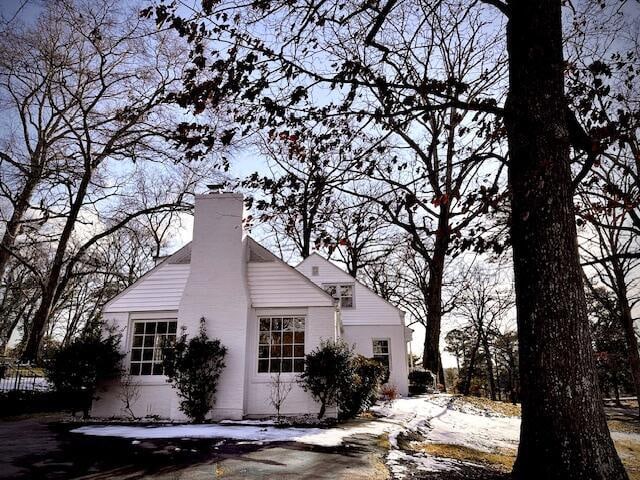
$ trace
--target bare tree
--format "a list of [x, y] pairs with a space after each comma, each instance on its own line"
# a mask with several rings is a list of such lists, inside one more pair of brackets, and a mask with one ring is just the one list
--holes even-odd
[[[15, 198], [7, 194], [13, 206], [1, 248], [0, 269], [4, 269], [9, 256], [25, 264], [16, 241], [20, 226], [26, 221], [45, 226], [39, 230], [55, 248], [47, 269], [41, 272], [41, 297], [30, 323], [23, 354], [26, 359], [35, 359], [48, 323], [80, 265], [97, 243], [140, 217], [165, 225], [178, 212], [191, 209], [187, 198], [202, 177], [193, 167], [180, 167], [189, 174], [183, 175], [173, 166], [176, 153], [170, 143], [175, 135], [176, 111], [166, 106], [166, 100], [183, 76], [184, 62], [176, 39], [141, 23], [136, 10], [122, 4], [105, 1], [89, 4], [70, 0], [47, 5], [35, 26], [15, 27], [3, 32], [3, 48], [13, 51], [2, 59], [3, 99], [18, 120], [19, 135], [5, 137], [6, 152], [1, 159], [15, 171], [13, 178], [21, 193]], [[149, 164], [168, 173], [160, 196], [151, 195], [141, 180]], [[4, 191], [12, 191], [2, 179]]]
[[276, 418], [279, 423], [280, 420], [280, 412], [283, 405], [292, 389], [293, 383], [282, 379], [282, 373], [279, 371], [271, 375], [270, 394], [269, 401], [276, 411]]
[[140, 383], [138, 378], [127, 373], [122, 375], [119, 382], [119, 386], [118, 397], [121, 401], [123, 405], [123, 411], [133, 420], [138, 420], [138, 418], [133, 411], [133, 405], [139, 400], [140, 394]]
[[[228, 29], [227, 18], [234, 18], [231, 5], [205, 1], [193, 24], [167, 7], [155, 9], [159, 23], [173, 22], [183, 33], [206, 18], [211, 29], [192, 36], [201, 70], [212, 71], [216, 81], [189, 86], [181, 97], [187, 102], [201, 104], [204, 91], [216, 100], [223, 85], [246, 85], [239, 98], [260, 99], [262, 117], [251, 116], [247, 123], [283, 122], [314, 102], [329, 122], [341, 113], [373, 119], [394, 135], [415, 131], [392, 114], [399, 110], [413, 112], [418, 119], [436, 110], [458, 109], [502, 116], [508, 142], [508, 169], [512, 215], [511, 230], [518, 325], [522, 404], [521, 439], [513, 474], [519, 479], [577, 479], [584, 478], [617, 479], [627, 478], [608, 431], [603, 404], [599, 395], [576, 238], [570, 147], [572, 126], [565, 94], [565, 65], [563, 53], [562, 3], [558, 0], [541, 0], [536, 2], [487, 0], [463, 6], [456, 2], [400, 2], [389, 0], [384, 5], [334, 2], [256, 2], [242, 5], [241, 20]], [[508, 52], [508, 92], [503, 110], [494, 101], [466, 95], [475, 91], [458, 73], [442, 82], [427, 68], [418, 69], [418, 82], [403, 82], [404, 73], [411, 71], [412, 61], [380, 68], [380, 63], [405, 51], [399, 36], [406, 35], [420, 43], [407, 49], [413, 57], [421, 55], [420, 46], [445, 45], [447, 50], [456, 50], [452, 43], [460, 39], [475, 52], [490, 52], [483, 42], [491, 37]], [[477, 36], [465, 30], [434, 43], [420, 36], [440, 20], [445, 30], [460, 25], [450, 13], [459, 7], [465, 20], [480, 10], [504, 20], [504, 32], [493, 22]], [[415, 189], [398, 206], [405, 211], [405, 223], [415, 220], [415, 205], [431, 212], [433, 198], [438, 207], [456, 197], [455, 190], [436, 192], [436, 199]], [[440, 304], [431, 304], [435, 317], [425, 347], [425, 361], [436, 363], [439, 332]], [[417, 225], [430, 232], [441, 231], [440, 241], [447, 240], [451, 218], [437, 214], [438, 226], [421, 222], [426, 215], [417, 216]], [[205, 58], [203, 44], [209, 32], [218, 34], [217, 41], [231, 45]], [[337, 90], [334, 97], [315, 102], [308, 88], [319, 84]], [[439, 292], [440, 270], [429, 251], [425, 258], [432, 262], [433, 292]], [[291, 95], [273, 96], [271, 86], [291, 85]], [[264, 32], [266, 22], [274, 34], [266, 39], [251, 33]], [[445, 117], [447, 125], [454, 126], [456, 115]], [[404, 179], [396, 191], [404, 194], [403, 185], [412, 184]], [[488, 56], [487, 65], [495, 65], [496, 57]], [[372, 117], [365, 108], [375, 103]], [[422, 236], [414, 239], [418, 253]], [[458, 156], [443, 155], [443, 163]], [[499, 100], [504, 90], [496, 85]], [[343, 48], [355, 42], [356, 50]], [[480, 170], [469, 177], [481, 178]], [[388, 205], [393, 213], [398, 203]], [[247, 24], [257, 30], [247, 32]]]
[[486, 370], [491, 400], [497, 400], [497, 387], [494, 367], [493, 340], [497, 332], [500, 332], [500, 325], [506, 322], [506, 316], [514, 306], [513, 295], [509, 287], [510, 282], [501, 277], [500, 272], [476, 267], [467, 278], [456, 305], [458, 315], [467, 321], [471, 332], [475, 340], [470, 355], [466, 378], [463, 384], [462, 392], [468, 395], [478, 351], [482, 347]]

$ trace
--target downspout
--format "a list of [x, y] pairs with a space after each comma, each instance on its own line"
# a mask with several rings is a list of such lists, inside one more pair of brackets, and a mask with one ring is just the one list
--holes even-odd
[[342, 335], [341, 311], [341, 310], [338, 304], [336, 307], [334, 311], [334, 341], [337, 341]]

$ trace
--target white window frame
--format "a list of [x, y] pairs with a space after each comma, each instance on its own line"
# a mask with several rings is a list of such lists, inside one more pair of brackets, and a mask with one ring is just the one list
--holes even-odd
[[[176, 324], [176, 331], [169, 333], [169, 325], [167, 325], [167, 335], [173, 335], [178, 336], [177, 319], [168, 317], [159, 317], [157, 318], [132, 318], [131, 323], [130, 338], [128, 352], [128, 370], [129, 374], [137, 378], [144, 379], [158, 379], [158, 380], [166, 378], [163, 372], [159, 374], [141, 374], [143, 373], [134, 374], [130, 373], [131, 369], [132, 363], [139, 363], [141, 366], [145, 363], [151, 363], [153, 373], [153, 365], [159, 363], [159, 362], [153, 360], [143, 360], [144, 352], [145, 349], [149, 349], [151, 347], [144, 347], [145, 333], [142, 334], [143, 342], [142, 347], [135, 347], [135, 337], [141, 335], [136, 333], [136, 324], [156, 323], [164, 322]], [[141, 349], [141, 360], [133, 360], [133, 349]], [[158, 347], [154, 344], [154, 350]]]
[[[284, 313], [281, 314], [275, 313], [257, 315], [256, 333], [256, 357], [255, 372], [260, 377], [273, 375], [277, 371], [271, 371], [271, 353], [270, 344], [261, 343], [261, 333], [266, 333], [261, 328], [261, 320], [283, 319], [301, 319], [304, 325], [302, 331], [304, 335], [302, 342], [296, 342], [295, 336], [296, 330], [292, 332], [294, 336], [291, 344], [292, 350], [292, 356], [283, 357], [281, 352], [281, 357], [273, 357], [283, 359], [291, 359], [292, 363], [292, 371], [280, 372], [285, 376], [294, 376], [299, 375], [303, 371], [295, 371], [295, 360], [304, 360], [306, 353], [307, 330], [308, 320], [306, 314]], [[265, 372], [260, 372], [260, 361], [269, 361], [269, 371]], [[268, 359], [260, 356], [260, 349], [265, 347], [269, 346], [269, 355]], [[295, 350], [296, 346], [298, 347], [302, 346], [302, 350], [303, 356], [295, 355]], [[274, 330], [270, 326], [269, 333], [270, 338]], [[284, 347], [283, 338], [279, 344]]]
[[[332, 297], [338, 301], [341, 308], [351, 309], [356, 307], [355, 296], [355, 283], [323, 283], [322, 287], [325, 291], [331, 287], [336, 287], [337, 297]], [[342, 289], [348, 286], [351, 290], [351, 306], [342, 306]]]
[[[372, 358], [376, 359], [375, 358], [376, 355], [381, 356], [386, 355], [388, 357], [389, 369], [389, 373], [391, 372], [392, 368], [392, 359], [391, 342], [390, 338], [372, 338], [372, 350], [373, 354]], [[377, 342], [378, 341], [386, 341], [387, 343], [387, 349], [389, 351], [385, 354], [384, 353], [380, 354], [380, 353], [376, 354], [375, 349], [375, 342]]]

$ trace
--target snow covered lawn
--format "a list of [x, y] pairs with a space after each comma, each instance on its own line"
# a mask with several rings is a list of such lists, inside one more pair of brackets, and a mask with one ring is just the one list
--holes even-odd
[[389, 436], [390, 450], [386, 461], [395, 479], [406, 478], [410, 472], [453, 472], [471, 468], [483, 468], [487, 465], [502, 461], [515, 453], [518, 444], [520, 425], [519, 417], [503, 415], [488, 409], [479, 408], [460, 397], [449, 395], [429, 395], [396, 400], [391, 407], [376, 407], [375, 411], [389, 419], [394, 419], [404, 427], [391, 432]]
[[88, 435], [118, 437], [136, 439], [205, 438], [225, 439], [247, 441], [258, 443], [281, 442], [297, 442], [312, 445], [327, 447], [333, 447], [341, 445], [345, 439], [351, 436], [361, 434], [380, 435], [392, 429], [395, 425], [382, 421], [375, 421], [360, 423], [352, 423], [331, 428], [302, 428], [298, 427], [284, 428], [260, 424], [250, 420], [245, 422], [224, 423], [218, 424], [152, 426], [102, 425], [84, 426], [71, 431], [77, 433]]

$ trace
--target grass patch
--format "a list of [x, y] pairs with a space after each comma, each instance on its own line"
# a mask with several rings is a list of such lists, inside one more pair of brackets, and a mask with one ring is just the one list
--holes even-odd
[[382, 448], [389, 451], [390, 447], [389, 437], [388, 433], [385, 433], [377, 437], [377, 443], [378, 447]]
[[372, 477], [372, 480], [387, 480], [390, 478], [390, 474], [384, 461], [380, 457], [376, 456], [372, 460], [372, 465], [375, 472]]
[[502, 415], [514, 417], [519, 417], [521, 414], [521, 408], [519, 404], [513, 405], [512, 403], [499, 401], [493, 401], [484, 397], [464, 396], [456, 397], [456, 401], [469, 404], [479, 409], [489, 410]]
[[516, 451], [505, 449], [491, 453], [464, 446], [452, 444], [430, 443], [425, 443], [413, 447], [416, 449], [422, 451], [439, 458], [446, 458], [486, 465], [506, 472], [511, 471], [515, 459]]
[[614, 441], [615, 447], [628, 473], [630, 480], [640, 480], [640, 441], [626, 440], [619, 439]]
[[640, 425], [637, 421], [633, 422], [629, 421], [613, 420], [608, 420], [608, 424], [610, 431], [629, 433], [640, 434]]

